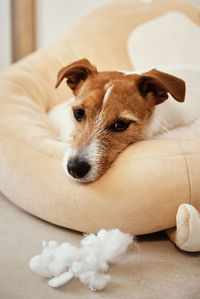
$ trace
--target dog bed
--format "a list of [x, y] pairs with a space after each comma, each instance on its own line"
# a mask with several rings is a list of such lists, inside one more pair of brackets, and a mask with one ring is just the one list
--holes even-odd
[[98, 181], [87, 185], [74, 183], [65, 176], [62, 167], [62, 161], [67, 145], [59, 140], [56, 132], [51, 125], [47, 113], [53, 106], [69, 98], [71, 94], [63, 84], [57, 91], [54, 88], [57, 71], [65, 65], [80, 58], [85, 57], [97, 65], [99, 70], [112, 70], [121, 69], [128, 70], [132, 68], [126, 48], [127, 41], [133, 29], [140, 24], [162, 15], [173, 9], [187, 15], [194, 23], [199, 24], [199, 9], [186, 0], [173, 1], [169, 0], [148, 2], [127, 0], [123, 1], [114, 1], [92, 13], [76, 25], [53, 45], [39, 51], [7, 69], [0, 77], [0, 189], [10, 200], [28, 212], [49, 222], [65, 227], [85, 232], [96, 232], [102, 228], [108, 229], [118, 228], [125, 232], [136, 234], [150, 233], [175, 226], [176, 210], [181, 203], [190, 203], [200, 210], [200, 186], [199, 182], [200, 172], [200, 140], [187, 141], [157, 140], [139, 142], [125, 150], [118, 158], [112, 167]]

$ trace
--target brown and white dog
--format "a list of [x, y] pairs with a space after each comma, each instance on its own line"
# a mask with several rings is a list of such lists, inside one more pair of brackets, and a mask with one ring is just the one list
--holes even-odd
[[[160, 136], [167, 131], [175, 129], [181, 124], [183, 126], [196, 119], [195, 112], [189, 113], [189, 116], [183, 118], [184, 111], [189, 109], [184, 106], [181, 113], [181, 107], [185, 97], [185, 82], [181, 79], [164, 72], [153, 69], [147, 72], [140, 74], [117, 71], [112, 71], [98, 72], [95, 66], [90, 63], [87, 59], [81, 59], [61, 69], [58, 74], [56, 86], [57, 88], [65, 77], [67, 84], [71, 89], [75, 97], [53, 108], [49, 113], [50, 118], [53, 123], [54, 127], [58, 129], [61, 140], [68, 142], [69, 148], [64, 157], [63, 163], [66, 174], [77, 181], [87, 183], [97, 180], [111, 165], [118, 155], [128, 146], [140, 140], [152, 138], [154, 136]], [[169, 101], [169, 107], [163, 105]], [[156, 109], [157, 105], [163, 109]], [[171, 95], [169, 99], [168, 93]]]

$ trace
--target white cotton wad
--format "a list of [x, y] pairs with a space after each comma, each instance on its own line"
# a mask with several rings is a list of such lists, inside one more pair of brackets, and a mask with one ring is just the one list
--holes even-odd
[[125, 252], [127, 248], [133, 241], [133, 236], [123, 233], [119, 229], [115, 229], [107, 231], [103, 229], [98, 232], [98, 235], [92, 234], [85, 235], [85, 236], [81, 241], [81, 247], [76, 247], [66, 242], [59, 245], [54, 241], [50, 241], [47, 245], [43, 240], [43, 250], [41, 254], [33, 257], [30, 261], [29, 265], [32, 271], [43, 277], [50, 278], [48, 284], [52, 287], [58, 287], [67, 283], [74, 277], [79, 279], [83, 284], [88, 286], [93, 291], [104, 289], [107, 284], [110, 280], [110, 276], [101, 272], [107, 272], [109, 267], [108, 263], [116, 261], [116, 259]]

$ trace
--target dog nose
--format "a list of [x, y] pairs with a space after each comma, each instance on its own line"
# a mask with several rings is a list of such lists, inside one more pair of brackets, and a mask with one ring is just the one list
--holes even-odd
[[75, 178], [83, 178], [89, 171], [91, 167], [91, 165], [86, 161], [77, 157], [73, 158], [70, 158], [67, 164], [67, 169], [70, 175], [74, 177]]

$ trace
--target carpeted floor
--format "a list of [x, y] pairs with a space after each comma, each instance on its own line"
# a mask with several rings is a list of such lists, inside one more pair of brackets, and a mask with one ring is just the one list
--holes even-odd
[[132, 298], [137, 299], [171, 299], [175, 298], [186, 299], [196, 299], [200, 298], [200, 254], [187, 254], [180, 251], [169, 241], [164, 232], [138, 237], [137, 244], [129, 248], [128, 253], [116, 264], [110, 266], [109, 274], [111, 275], [111, 281], [108, 285], [105, 290], [94, 293], [81, 284], [78, 280], [72, 280], [69, 284], [54, 290], [48, 286], [46, 280], [33, 273], [29, 268], [28, 264], [31, 257], [41, 252], [42, 246], [41, 247], [42, 240], [55, 240], [61, 243], [66, 241], [78, 246], [82, 234], [73, 231], [54, 226], [30, 215], [15, 206], [0, 193], [0, 299], [35, 299], [41, 298], [45, 299], [80, 298], [104, 298], [127, 299]]

